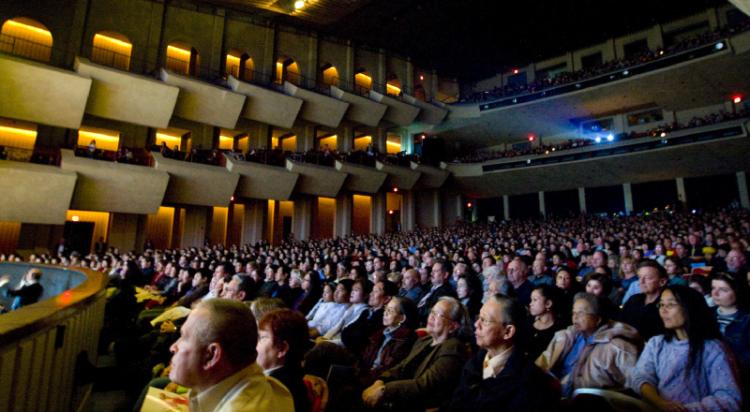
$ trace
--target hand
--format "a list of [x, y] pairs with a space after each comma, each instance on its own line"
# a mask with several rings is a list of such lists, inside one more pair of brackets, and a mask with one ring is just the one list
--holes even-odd
[[378, 380], [365, 390], [362, 395], [362, 399], [366, 407], [372, 408], [376, 406], [381, 400], [383, 396], [385, 388], [384, 381]]

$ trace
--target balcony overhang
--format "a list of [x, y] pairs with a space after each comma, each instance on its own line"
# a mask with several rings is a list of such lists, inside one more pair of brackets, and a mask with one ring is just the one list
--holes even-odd
[[231, 129], [235, 128], [246, 99], [245, 95], [233, 92], [229, 90], [206, 83], [199, 80], [179, 75], [161, 68], [160, 77], [163, 82], [179, 88], [180, 91], [175, 108], [174, 115], [200, 123]]
[[321, 94], [301, 88], [287, 81], [284, 84], [284, 92], [289, 95], [302, 99], [304, 103], [299, 117], [310, 122], [334, 128], [338, 127], [349, 107], [349, 103]]
[[424, 188], [425, 189], [435, 189], [439, 188], [444, 184], [450, 173], [450, 172], [443, 168], [439, 168], [418, 164], [414, 162], [411, 162], [411, 169], [421, 173], [417, 186], [418, 189]]
[[346, 114], [346, 119], [361, 124], [374, 127], [379, 124], [386, 112], [388, 106], [358, 95], [347, 92], [334, 86], [331, 86], [331, 95], [345, 102], [349, 103], [349, 108]]
[[435, 125], [442, 123], [448, 113], [448, 110], [439, 106], [425, 102], [415, 98], [415, 97], [404, 94], [403, 99], [410, 104], [415, 106], [421, 109], [417, 118], [418, 121], [428, 124]]
[[87, 113], [100, 117], [140, 125], [157, 128], [166, 128], [174, 111], [180, 88], [165, 84], [156, 80], [105, 66], [92, 63], [86, 59], [77, 57], [75, 63], [75, 69], [79, 74], [92, 78], [93, 82], [86, 110]]
[[165, 158], [157, 152], [151, 152], [155, 162], [153, 167], [157, 170], [168, 173], [169, 181], [164, 198], [164, 203], [206, 206], [228, 206], [239, 181], [239, 174], [230, 172], [226, 168]]
[[286, 169], [291, 172], [298, 173], [299, 177], [295, 190], [298, 193], [316, 196], [331, 197], [336, 197], [343, 185], [347, 175], [334, 169], [334, 168], [291, 161], [292, 160], [286, 159]]
[[264, 199], [286, 200], [290, 199], [300, 174], [288, 171], [286, 168], [239, 160], [226, 156], [227, 160], [226, 166], [229, 171], [234, 173], [238, 173], [240, 177], [236, 192], [240, 196], [245, 198]]
[[348, 175], [344, 186], [348, 191], [374, 194], [378, 192], [387, 178], [387, 174], [373, 168], [339, 161], [335, 161], [335, 169]]
[[248, 119], [278, 127], [288, 129], [292, 127], [302, 107], [303, 101], [300, 99], [254, 85], [240, 81], [232, 76], [229, 76], [228, 83], [231, 89], [236, 92], [247, 96], [246, 103], [241, 113], [243, 117]]
[[76, 172], [78, 177], [70, 208], [80, 210], [100, 211], [139, 214], [147, 214], [156, 213], [163, 200], [169, 178], [166, 173], [147, 167], [76, 157], [72, 150], [65, 149], [60, 151], [62, 157], [61, 168], [67, 171]]
[[76, 173], [63, 170], [58, 167], [3, 160], [0, 164], [0, 193], [3, 193], [4, 199], [0, 204], [0, 221], [12, 221], [25, 223], [48, 224], [61, 225], [66, 221], [66, 213], [69, 208], [75, 188], [77, 177]]
[[76, 129], [80, 128], [92, 84], [92, 80], [74, 73], [39, 63], [5, 55], [0, 55], [0, 109], [0, 117], [4, 117], [65, 128]]
[[387, 174], [388, 178], [387, 184], [391, 187], [395, 187], [404, 190], [412, 190], [419, 179], [421, 174], [421, 172], [405, 167], [392, 165], [376, 161], [376, 168], [381, 171]]
[[387, 105], [388, 109], [382, 119], [398, 126], [407, 126], [413, 123], [420, 111], [420, 108], [403, 102], [394, 98], [371, 90], [369, 93], [371, 99], [375, 101]]

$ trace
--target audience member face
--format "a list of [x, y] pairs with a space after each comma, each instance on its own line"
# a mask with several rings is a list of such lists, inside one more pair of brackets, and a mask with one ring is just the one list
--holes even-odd
[[519, 286], [525, 282], [527, 278], [527, 269], [525, 265], [519, 260], [515, 258], [508, 266], [508, 279], [514, 287]]
[[201, 309], [197, 309], [192, 311], [183, 325], [181, 329], [180, 338], [169, 348], [173, 355], [170, 363], [171, 367], [169, 378], [174, 382], [187, 387], [194, 387], [200, 385], [204, 359], [207, 357], [205, 352], [206, 348], [201, 339], [201, 330], [200, 325], [204, 325], [209, 321], [207, 312]]
[[274, 336], [269, 326], [258, 330], [258, 341], [256, 345], [257, 354], [257, 358], [256, 360], [259, 366], [266, 370], [284, 365], [283, 358], [284, 354], [277, 346], [274, 341]]
[[551, 302], [544, 297], [540, 291], [537, 289], [532, 291], [530, 304], [529, 305], [529, 314], [533, 317], [539, 316], [543, 314], [548, 311], [551, 306]]
[[194, 287], [198, 287], [203, 281], [203, 276], [201, 272], [196, 272], [193, 278], [192, 282], [192, 286]]
[[625, 274], [629, 274], [634, 273], [635, 266], [633, 262], [630, 260], [624, 260], [621, 264], [621, 271]]
[[334, 301], [337, 303], [349, 303], [350, 291], [349, 293], [343, 285], [338, 285], [335, 290], [334, 295]]
[[711, 296], [715, 304], [722, 308], [734, 308], [736, 305], [736, 295], [733, 289], [726, 281], [719, 279], [714, 279], [711, 283], [712, 287]]
[[477, 345], [482, 348], [487, 349], [497, 348], [507, 342], [510, 337], [510, 329], [512, 326], [505, 325], [507, 321], [503, 318], [503, 310], [502, 305], [493, 299], [489, 299], [482, 307], [475, 323], [475, 337]]
[[433, 286], [441, 286], [445, 281], [445, 274], [443, 270], [443, 265], [440, 263], [435, 263], [432, 267], [431, 278], [431, 282]]
[[605, 265], [604, 255], [600, 252], [596, 251], [591, 257], [591, 266], [595, 268], [597, 268]]
[[683, 328], [685, 325], [685, 317], [682, 306], [678, 303], [676, 298], [672, 292], [667, 289], [661, 294], [659, 310], [659, 313], [666, 329], [671, 330], [677, 330]]
[[735, 272], [739, 270], [745, 263], [745, 257], [743, 253], [735, 249], [729, 251], [725, 259], [727, 266], [728, 271]]
[[670, 259], [666, 259], [664, 263], [664, 267], [666, 270], [668, 275], [676, 275], [678, 272], [678, 266], [675, 262]]
[[310, 291], [311, 285], [311, 278], [312, 274], [308, 273], [306, 274], [305, 274], [302, 280], [301, 287], [306, 292]]
[[383, 314], [383, 325], [386, 327], [394, 327], [401, 324], [405, 320], [405, 316], [401, 313], [399, 309], [399, 305], [396, 299], [392, 299], [385, 307]]
[[438, 301], [431, 310], [429, 314], [426, 329], [427, 333], [431, 335], [434, 339], [440, 336], [446, 336], [457, 327], [456, 322], [452, 321], [449, 315], [451, 307], [450, 303], [446, 301]]
[[565, 270], [558, 272], [556, 276], [556, 286], [561, 289], [566, 290], [570, 289], [572, 284], [572, 277], [570, 273]]
[[415, 270], [411, 269], [405, 272], [403, 276], [403, 289], [410, 290], [419, 285], [419, 275]]
[[224, 287], [222, 291], [222, 298], [234, 300], [242, 300], [238, 295], [239, 289], [239, 283], [236, 279], [232, 278]]
[[465, 298], [469, 297], [469, 289], [467, 281], [465, 278], [459, 278], [457, 282], [456, 291], [459, 299], [465, 299]]
[[322, 297], [324, 302], [333, 302], [334, 300], [334, 290], [331, 285], [326, 284], [323, 289], [323, 292]]
[[666, 283], [666, 279], [662, 279], [659, 277], [659, 273], [657, 269], [652, 267], [643, 267], [637, 270], [639, 280], [639, 284], [641, 292], [650, 295], [656, 294]]
[[355, 304], [362, 303], [364, 302], [365, 294], [364, 290], [361, 284], [359, 283], [355, 283], [352, 288], [352, 290], [350, 296], [350, 303]]
[[380, 308], [385, 304], [387, 300], [387, 296], [385, 295], [384, 284], [381, 282], [377, 282], [374, 286], [369, 296], [368, 303], [370, 307], [375, 308]]
[[582, 333], [586, 336], [589, 336], [595, 332], [599, 325], [601, 319], [593, 311], [593, 309], [586, 300], [579, 299], [574, 302], [572, 313], [572, 322], [576, 330]]
[[603, 286], [600, 281], [592, 279], [587, 282], [587, 283], [585, 288], [586, 292], [592, 294], [596, 296], [602, 296], [604, 290]]

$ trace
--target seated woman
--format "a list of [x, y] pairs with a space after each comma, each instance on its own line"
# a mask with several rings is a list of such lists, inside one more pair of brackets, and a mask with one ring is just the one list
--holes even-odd
[[384, 371], [395, 365], [408, 355], [416, 339], [414, 331], [418, 317], [416, 304], [408, 298], [402, 297], [393, 297], [385, 307], [383, 315], [383, 324], [385, 329], [377, 332], [371, 336], [360, 360], [360, 373], [364, 384], [369, 385]]
[[631, 372], [629, 386], [661, 410], [680, 411], [740, 411], [742, 398], [731, 357], [720, 340], [720, 332], [703, 297], [696, 291], [685, 286], [673, 285], [664, 289], [660, 295], [659, 311], [666, 330], [665, 335], [657, 335], [649, 340], [636, 366]]
[[307, 322], [301, 313], [288, 309], [278, 309], [266, 313], [258, 322], [257, 362], [264, 370], [265, 374], [277, 379], [287, 387], [291, 393], [294, 400], [295, 411], [302, 412], [310, 411], [310, 403], [303, 379], [302, 360], [310, 345], [308, 337]]
[[546, 350], [536, 359], [536, 364], [544, 370], [557, 376], [561, 381], [564, 396], [569, 397], [576, 388], [591, 388], [622, 389], [625, 384], [627, 371], [634, 366], [638, 358], [638, 348], [641, 342], [638, 332], [632, 327], [626, 324], [609, 320], [601, 298], [588, 293], [578, 293], [574, 298], [571, 326], [556, 333]]
[[744, 386], [743, 390], [745, 395], [750, 395], [750, 314], [747, 307], [748, 302], [747, 287], [742, 279], [726, 273], [717, 273], [711, 282], [711, 291], [712, 301], [717, 305], [712, 310], [714, 316], [717, 321], [720, 332], [732, 350], [737, 360], [740, 371], [741, 381]]
[[576, 274], [574, 270], [562, 265], [557, 272], [555, 276], [556, 281], [555, 286], [561, 291], [561, 307], [560, 313], [569, 314], [572, 308], [573, 300], [574, 295], [582, 290], [579, 284], [576, 280]]
[[465, 309], [456, 298], [449, 297], [441, 297], [430, 311], [427, 323], [427, 336], [417, 340], [408, 356], [395, 366], [381, 374], [380, 379], [376, 381], [362, 393], [362, 398], [366, 406], [386, 408], [393, 410], [421, 410], [438, 407], [451, 396], [453, 390], [458, 382], [462, 368], [468, 357], [466, 345], [458, 336], [468, 330], [468, 315]]
[[559, 289], [550, 285], [542, 284], [534, 288], [531, 295], [531, 302], [529, 306], [529, 313], [531, 316], [528, 337], [528, 342], [525, 344], [526, 352], [529, 358], [536, 359], [547, 347], [556, 332], [564, 327], [567, 323], [562, 320], [560, 311], [561, 307], [560, 303], [561, 299]]
[[349, 302], [353, 284], [353, 281], [346, 279], [341, 279], [335, 287], [333, 297], [334, 301], [333, 304], [317, 310], [314, 317], [307, 322], [310, 329], [310, 336], [314, 338], [323, 335], [327, 333], [338, 324], [351, 304]]
[[318, 341], [325, 340], [332, 341], [337, 344], [341, 344], [341, 334], [344, 329], [356, 321], [364, 311], [368, 309], [368, 297], [372, 289], [372, 284], [367, 280], [361, 279], [354, 282], [352, 285], [349, 302], [351, 304], [339, 319], [337, 323], [318, 339]]

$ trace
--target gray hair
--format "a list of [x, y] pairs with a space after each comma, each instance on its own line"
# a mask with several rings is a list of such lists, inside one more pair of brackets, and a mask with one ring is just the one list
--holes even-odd
[[452, 321], [457, 322], [459, 326], [451, 335], [452, 336], [466, 337], [470, 336], [472, 332], [471, 327], [471, 322], [466, 307], [456, 298], [449, 296], [441, 296], [434, 305], [444, 301], [450, 303], [450, 308], [447, 315]]

